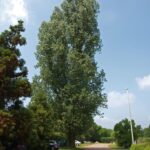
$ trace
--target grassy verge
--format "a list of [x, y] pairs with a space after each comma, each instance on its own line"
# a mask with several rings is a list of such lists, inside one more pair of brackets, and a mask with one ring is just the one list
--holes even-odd
[[116, 145], [117, 144], [110, 144], [110, 148], [113, 150], [128, 150], [130, 149], [125, 149]]
[[150, 143], [146, 143], [144, 144], [140, 144], [132, 145], [130, 149], [131, 150], [150, 150]]

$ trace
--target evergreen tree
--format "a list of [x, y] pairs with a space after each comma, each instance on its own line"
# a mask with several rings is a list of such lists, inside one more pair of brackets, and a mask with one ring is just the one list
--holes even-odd
[[22, 55], [17, 47], [19, 45], [21, 46], [26, 44], [26, 41], [24, 37], [22, 37], [21, 32], [24, 32], [23, 22], [22, 21], [18, 21], [18, 25], [12, 26], [10, 26], [9, 30], [7, 30], [1, 33], [0, 36], [0, 92], [0, 108], [3, 109], [11, 105], [14, 105], [14, 107], [18, 107], [21, 103], [22, 102], [21, 98], [30, 96], [30, 84], [26, 77], [27, 77], [27, 68], [23, 65], [25, 65], [25, 61], [19, 57]]
[[21, 34], [21, 32], [24, 32], [23, 22], [18, 20], [18, 24], [10, 27], [8, 30], [6, 30], [0, 34], [0, 141], [3, 146], [14, 150], [17, 143], [24, 142], [22, 141], [26, 142], [28, 131], [29, 133], [30, 120], [29, 122], [30, 116], [30, 114], [26, 108], [23, 108], [23, 98], [28, 97], [30, 96], [31, 88], [30, 89], [30, 84], [27, 78], [27, 68], [23, 65], [25, 65], [25, 61], [21, 58], [20, 59], [21, 54], [19, 48], [18, 50], [18, 46], [22, 46], [26, 44], [26, 40]]
[[105, 74], [103, 70], [99, 71], [97, 69], [97, 65], [94, 58], [96, 53], [101, 51], [101, 44], [100, 33], [98, 28], [97, 17], [97, 13], [99, 12], [99, 8], [98, 3], [94, 0], [66, 0], [62, 3], [61, 8], [55, 8], [55, 9], [51, 17], [50, 21], [42, 23], [39, 33], [39, 43], [37, 47], [36, 57], [38, 61], [37, 67], [40, 69], [40, 77], [50, 101], [51, 101], [54, 108], [56, 117], [60, 120], [62, 125], [62, 129], [66, 134], [68, 138], [68, 142], [69, 146], [73, 147], [75, 146], [74, 142], [77, 135], [79, 135], [85, 131], [89, 126], [93, 116], [98, 113], [98, 108], [105, 107], [106, 97], [102, 92], [103, 88], [103, 83], [105, 80]]

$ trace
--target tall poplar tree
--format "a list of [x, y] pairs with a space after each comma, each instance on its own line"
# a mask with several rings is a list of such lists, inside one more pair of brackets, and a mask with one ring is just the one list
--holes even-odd
[[49, 21], [43, 22], [40, 28], [39, 33], [39, 42], [37, 48], [36, 57], [38, 62], [37, 66], [40, 70], [40, 77], [45, 87], [48, 96], [50, 101], [52, 102], [56, 117], [61, 120], [62, 130], [67, 134], [68, 142], [69, 146], [73, 147], [75, 146], [74, 142], [77, 135], [79, 135], [85, 131], [93, 120], [93, 116], [98, 113], [99, 113], [98, 108], [106, 106], [106, 98], [104, 93], [102, 93], [103, 88], [103, 84], [105, 80], [105, 75], [104, 70], [98, 71], [97, 67], [97, 63], [95, 61], [95, 54], [101, 51], [101, 44], [100, 33], [98, 27], [97, 19], [97, 15], [99, 11], [99, 6], [96, 0], [65, 0], [62, 4], [60, 8], [56, 7]]

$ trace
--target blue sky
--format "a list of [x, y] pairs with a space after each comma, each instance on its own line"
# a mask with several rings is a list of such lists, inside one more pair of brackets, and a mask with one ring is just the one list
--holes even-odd
[[[149, 70], [150, 60], [149, 58], [150, 54], [150, 16], [149, 18], [150, 10], [150, 0], [99, 0], [100, 6], [100, 13], [98, 19], [99, 26], [101, 33], [101, 38], [103, 42], [102, 53], [96, 55], [96, 60], [100, 69], [102, 68], [105, 70], [106, 74], [107, 81], [104, 86], [106, 92], [108, 96], [108, 109], [101, 110], [105, 113], [103, 119], [98, 116], [94, 117], [96, 122], [104, 127], [113, 128], [114, 124], [119, 121], [129, 116], [128, 109], [128, 99], [127, 94], [125, 90], [127, 87], [129, 90], [129, 97], [131, 105], [132, 112], [132, 116], [137, 124], [141, 124], [143, 128], [150, 124], [150, 112], [149, 108], [150, 104], [150, 68]], [[29, 78], [32, 82], [32, 77], [39, 72], [34, 68], [36, 62], [35, 55], [34, 55], [38, 41], [37, 34], [38, 36], [38, 30], [43, 20], [44, 21], [49, 20], [51, 14], [55, 6], [59, 6], [63, 0], [0, 0], [0, 32], [7, 28], [11, 24], [15, 24], [17, 20], [21, 18], [25, 21], [25, 25], [26, 31], [24, 35], [27, 39], [27, 45], [21, 49], [22, 53], [22, 57], [26, 60], [26, 64], [28, 68], [29, 72]]]

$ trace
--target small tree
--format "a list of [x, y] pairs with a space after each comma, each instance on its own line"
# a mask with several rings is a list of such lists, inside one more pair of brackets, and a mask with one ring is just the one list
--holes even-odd
[[53, 133], [54, 129], [54, 122], [53, 113], [54, 113], [50, 102], [47, 97], [47, 95], [43, 86], [42, 82], [41, 82], [39, 77], [35, 76], [33, 80], [32, 87], [33, 91], [32, 93], [33, 95], [30, 103], [28, 109], [30, 110], [32, 118], [32, 129], [30, 135], [29, 141], [30, 145], [29, 149], [35, 149], [39, 150], [43, 149], [47, 149], [48, 145], [48, 139], [50, 139]]
[[[115, 138], [119, 146], [121, 146], [125, 148], [129, 148], [130, 147], [132, 143], [131, 134], [130, 121], [127, 119], [125, 119], [116, 124], [114, 128], [114, 132]], [[133, 130], [134, 136], [134, 140], [137, 140], [140, 130], [139, 131], [139, 126], [136, 126], [134, 120], [132, 120]]]

